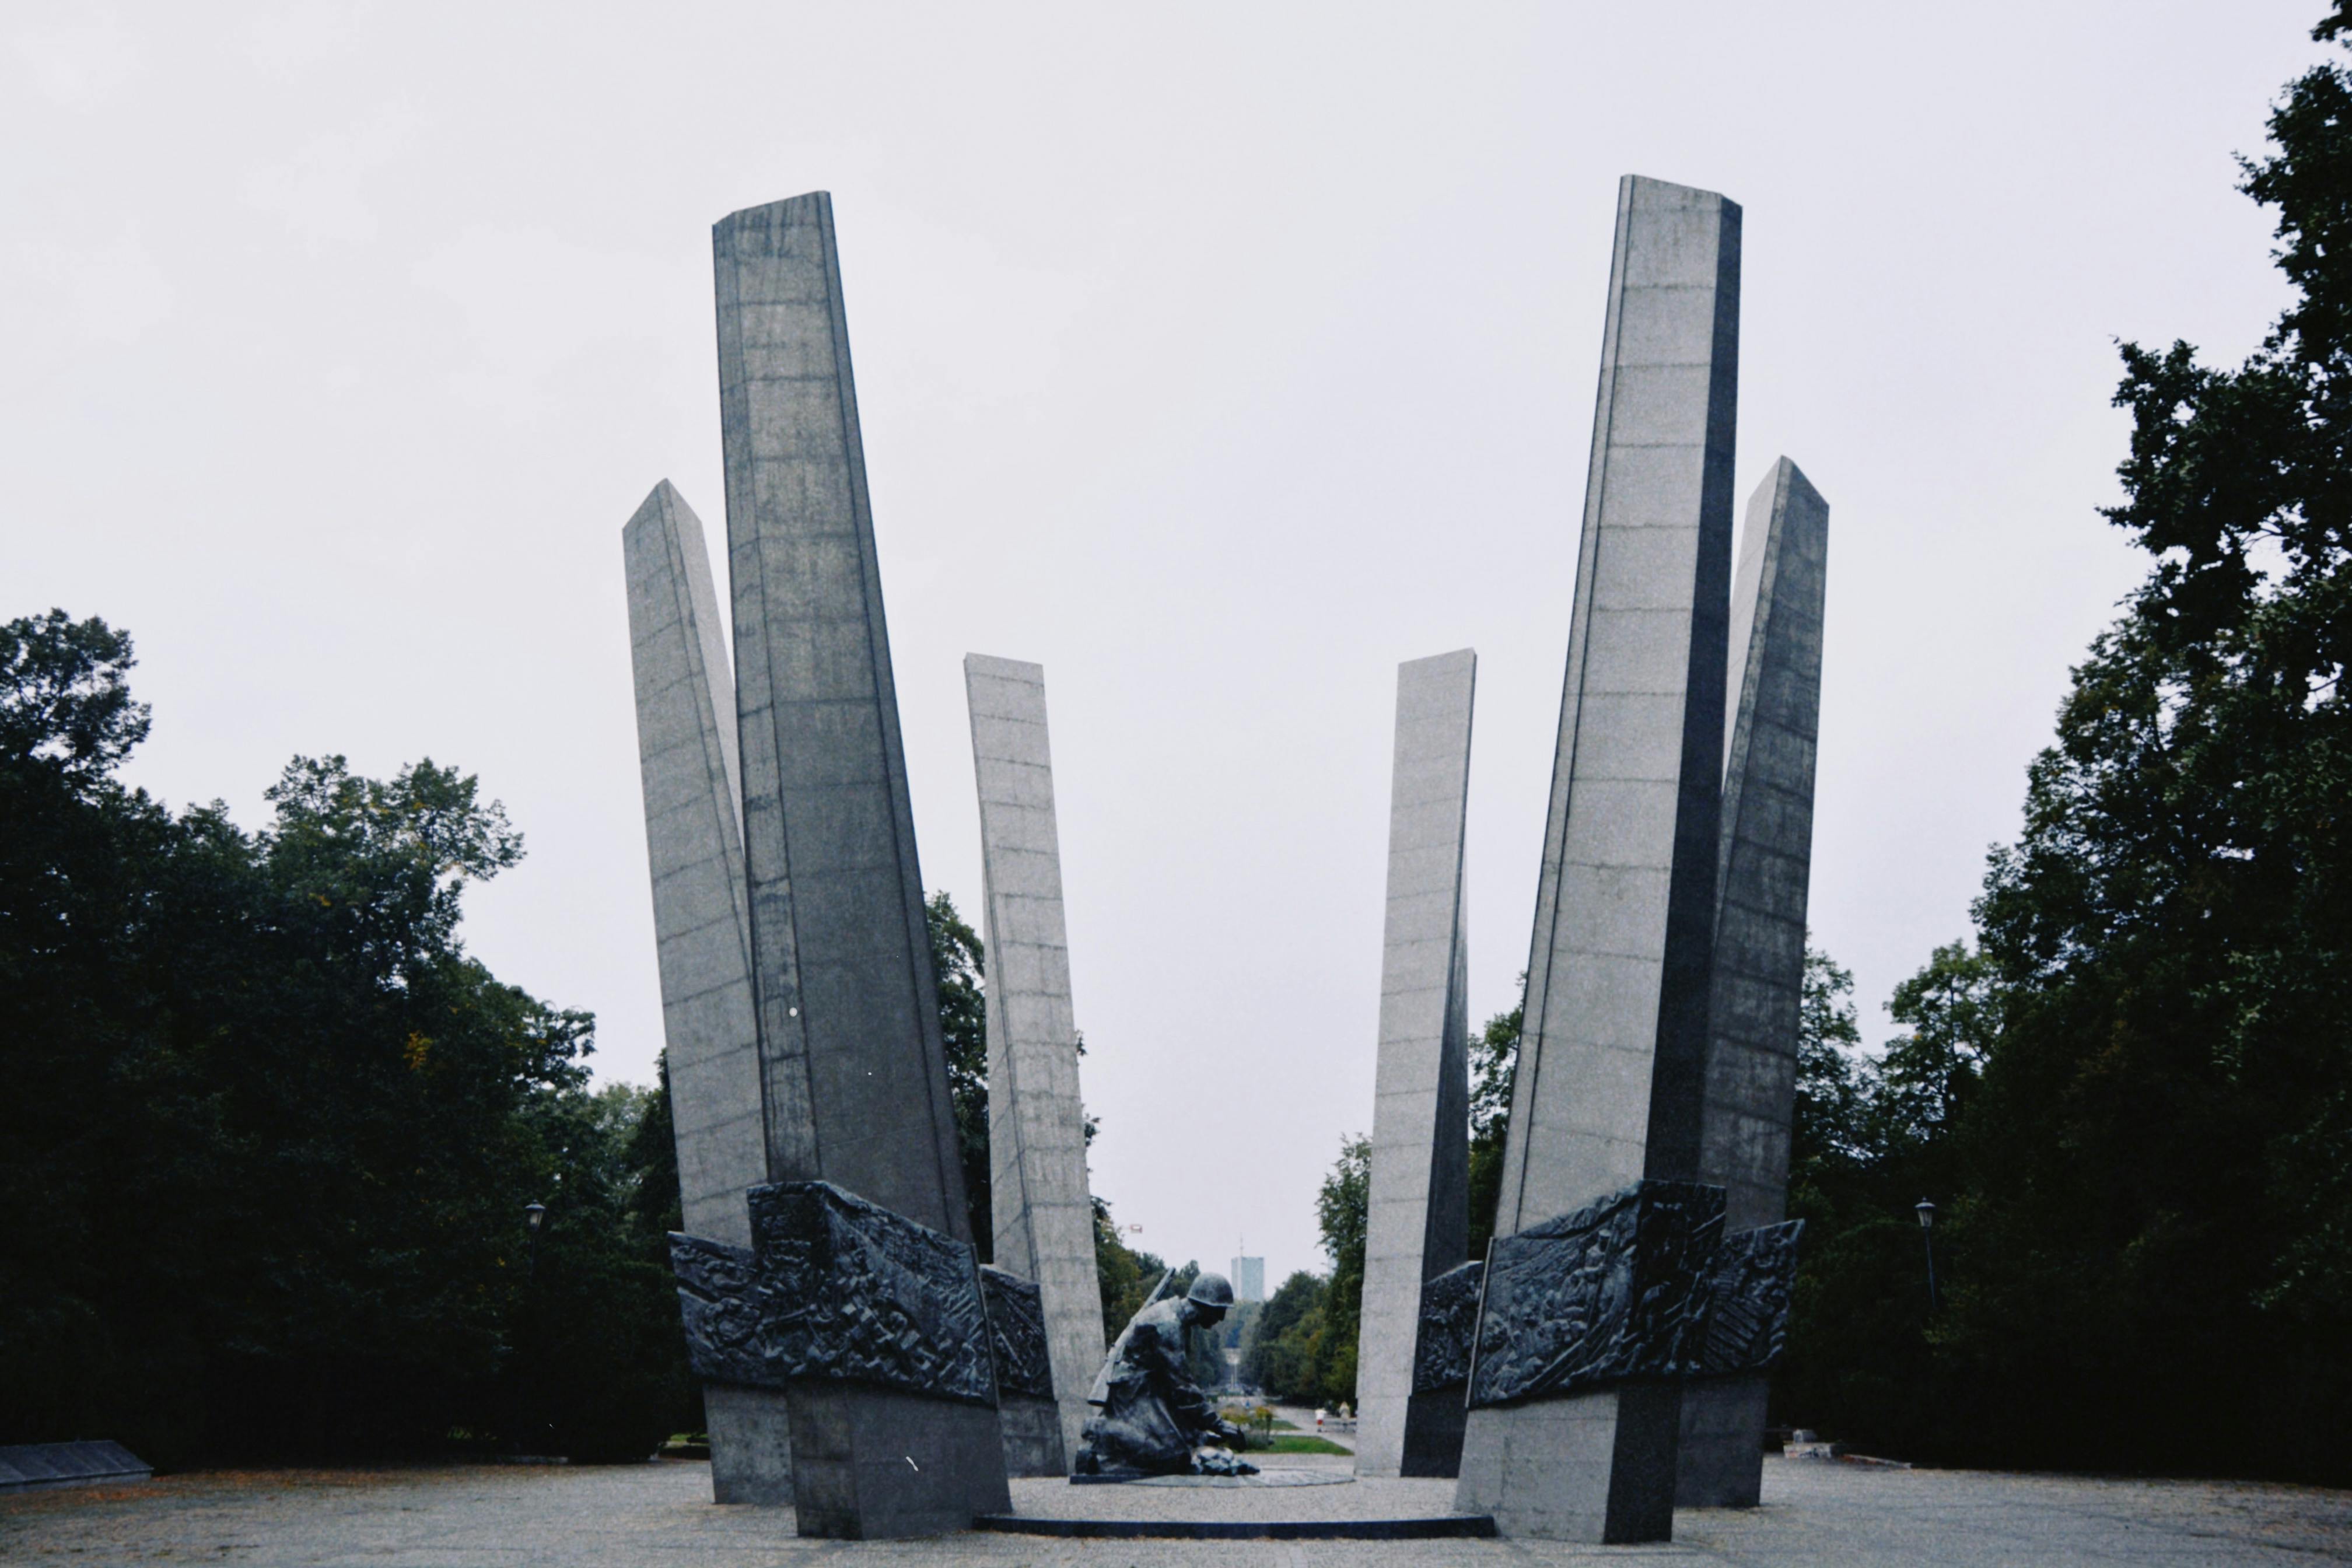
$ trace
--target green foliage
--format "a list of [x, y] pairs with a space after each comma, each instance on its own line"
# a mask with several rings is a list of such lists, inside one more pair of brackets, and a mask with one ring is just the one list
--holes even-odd
[[1887, 1133], [1927, 1141], [1954, 1126], [1978, 1082], [2000, 1028], [2004, 995], [1990, 961], [1956, 942], [1936, 949], [1924, 970], [1897, 985], [1888, 1005], [1889, 1014], [1909, 1032], [1890, 1042], [1878, 1069], [1883, 1082], [1879, 1109], [1892, 1121]]
[[78, 785], [88, 786], [101, 781], [149, 731], [149, 709], [131, 700], [126, 677], [134, 661], [131, 638], [95, 618], [77, 624], [62, 609], [53, 609], [46, 616], [22, 618], [0, 628], [0, 752], [20, 764], [37, 763]]
[[[271, 793], [273, 821], [247, 835], [216, 805], [173, 816], [113, 775], [147, 721], [128, 693], [129, 638], [55, 611], [0, 626], [0, 1442], [103, 1429], [164, 1463], [213, 1455], [374, 1451], [428, 1447], [454, 1426], [518, 1435], [518, 1369], [536, 1355], [575, 1402], [534, 1417], [589, 1452], [634, 1422], [650, 1449], [684, 1397], [673, 1304], [647, 1283], [661, 1257], [622, 1223], [626, 1116], [646, 1108], [600, 1102], [584, 1089], [592, 1022], [497, 982], [456, 939], [462, 887], [516, 863], [521, 841], [469, 777], [424, 761], [384, 782], [354, 777], [341, 759], [296, 759]], [[520, 1210], [537, 1197], [552, 1211], [538, 1298], [530, 1289]], [[570, 1302], [581, 1322], [532, 1337], [539, 1299]], [[565, 1347], [591, 1329], [633, 1349], [625, 1363]]]
[[1313, 1364], [1327, 1284], [1321, 1277], [1297, 1270], [1277, 1288], [1260, 1313], [1252, 1340], [1244, 1348], [1240, 1375], [1244, 1384], [1263, 1389], [1281, 1399], [1313, 1402], [1315, 1380]]
[[[2028, 1464], [2246, 1471], [2341, 1482], [2352, 1477], [2341, 1416], [2352, 1389], [2352, 714], [2340, 684], [2352, 645], [2352, 73], [2330, 62], [2294, 81], [2270, 117], [2271, 154], [2244, 164], [2244, 190], [2276, 213], [2279, 263], [2295, 295], [2265, 342], [2236, 369], [2204, 365], [2189, 345], [2125, 346], [2117, 401], [2133, 420], [2115, 521], [2150, 555], [2147, 575], [2074, 672], [2052, 744], [2030, 767], [2022, 836], [1993, 854], [1976, 913], [1980, 950], [1943, 949], [1895, 1001], [1907, 1030], [1846, 1118], [1845, 1145], [1818, 1158], [1801, 1201], [1822, 1222], [1809, 1239], [1793, 1351], [1776, 1391], [1784, 1418], [1920, 1455]], [[1935, 1236], [1946, 1310], [1926, 1321], [1917, 1230], [1900, 1213], [1922, 1191], [1943, 1207]], [[2339, 4], [2316, 36], [2344, 36], [2352, 10]]]
[[1325, 1249], [1334, 1267], [1328, 1279], [1301, 1271], [1289, 1277], [1256, 1315], [1252, 1334], [1244, 1348], [1241, 1380], [1288, 1401], [1329, 1405], [1354, 1402], [1368, 1214], [1370, 1142], [1360, 1136], [1344, 1140], [1339, 1156], [1318, 1193], [1318, 1216]]
[[993, 1245], [984, 994], [985, 959], [982, 938], [958, 913], [948, 891], [935, 890], [925, 906], [937, 984], [939, 1011], [972, 1241], [982, 1263], [993, 1263]]
[[1155, 1256], [1127, 1248], [1120, 1237], [1108, 1201], [1097, 1196], [1092, 1200], [1097, 1274], [1107, 1351], [1134, 1315], [1166, 1268]]
[[1369, 1205], [1370, 1140], [1360, 1135], [1344, 1141], [1339, 1156], [1318, 1191], [1318, 1215], [1324, 1248], [1334, 1268], [1322, 1302], [1320, 1336], [1314, 1363], [1318, 1400], [1328, 1405], [1354, 1403]]
[[1467, 1258], [1483, 1261], [1493, 1235], [1507, 1142], [1518, 1047], [1524, 1021], [1526, 978], [1524, 972], [1517, 982], [1521, 999], [1509, 1011], [1492, 1016], [1471, 1044], [1471, 1084], [1468, 1181], [1469, 1219]]

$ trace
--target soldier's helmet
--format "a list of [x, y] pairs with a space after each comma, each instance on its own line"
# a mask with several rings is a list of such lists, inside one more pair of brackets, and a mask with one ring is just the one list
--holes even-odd
[[1188, 1293], [1188, 1300], [1200, 1305], [1228, 1310], [1234, 1304], [1234, 1293], [1229, 1282], [1223, 1276], [1212, 1272], [1204, 1272], [1198, 1276]]

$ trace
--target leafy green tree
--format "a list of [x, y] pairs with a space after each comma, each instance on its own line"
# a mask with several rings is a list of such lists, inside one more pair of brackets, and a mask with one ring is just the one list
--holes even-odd
[[149, 732], [149, 707], [131, 700], [126, 677], [135, 663], [131, 637], [97, 618], [75, 623], [62, 609], [53, 609], [45, 616], [22, 618], [0, 627], [0, 755], [17, 767], [39, 767], [65, 783], [86, 789], [101, 782]]
[[[296, 759], [270, 794], [271, 823], [247, 835], [215, 804], [173, 816], [114, 774], [148, 722], [129, 691], [130, 638], [54, 611], [0, 626], [0, 1442], [104, 1429], [163, 1463], [246, 1454], [306, 1456], [431, 1447], [455, 1428], [519, 1437], [520, 1368], [567, 1365], [564, 1333], [604, 1335], [568, 1381], [570, 1408], [544, 1403], [531, 1418], [584, 1451], [645, 1450], [667, 1427], [649, 1406], [676, 1390], [675, 1305], [619, 1224], [613, 1147], [633, 1107], [603, 1105], [585, 1088], [592, 1021], [499, 984], [457, 937], [463, 888], [519, 860], [521, 840], [468, 775], [423, 761], [385, 781], [356, 777], [340, 759]], [[543, 1196], [556, 1218], [533, 1290], [520, 1210]], [[563, 1332], [535, 1332], [531, 1311], [552, 1290], [571, 1303]]]
[[1876, 1141], [1867, 1123], [1865, 1069], [1857, 1061], [1861, 1039], [1857, 1013], [1852, 999], [1853, 976], [1808, 942], [1801, 998], [1798, 1068], [1793, 1106], [1791, 1149], [1792, 1187], [1830, 1162], [1849, 1163], [1874, 1152]]
[[[2352, 1306], [2352, 849], [2342, 803], [2352, 795], [2352, 717], [2339, 683], [2352, 644], [2352, 75], [2330, 61], [2294, 82], [2270, 117], [2271, 155], [2243, 163], [2245, 191], [2272, 210], [2293, 300], [2260, 349], [2234, 370], [2203, 364], [2189, 345], [2126, 346], [2117, 402], [2133, 418], [2121, 502], [2108, 513], [2152, 558], [2147, 577], [2075, 672], [2053, 745], [2030, 770], [2024, 836], [1994, 858], [1977, 916], [2005, 1010], [1969, 1126], [1979, 1186], [1954, 1216], [1956, 1339], [1981, 1354], [1983, 1385], [2033, 1390], [2052, 1409], [2038, 1435], [2050, 1449], [2108, 1463], [2186, 1464], [2220, 1447], [2259, 1468], [2340, 1478], [2352, 1470], [2336, 1427], [2352, 1384], [2341, 1328]], [[2348, 16], [2339, 5], [2316, 33], [2340, 38]]]
[[1240, 1377], [1246, 1384], [1262, 1388], [1276, 1398], [1311, 1403], [1317, 1396], [1313, 1362], [1327, 1281], [1322, 1278], [1302, 1270], [1291, 1274], [1269, 1299], [1256, 1321], [1254, 1336], [1244, 1348]]
[[1942, 1396], [1929, 1343], [1923, 1259], [1912, 1206], [1945, 1155], [1942, 1122], [1927, 1121], [1915, 1134], [1888, 1110], [1890, 1096], [1880, 1059], [1863, 1055], [1851, 973], [1808, 944], [1801, 994], [1788, 1198], [1788, 1215], [1805, 1221], [1786, 1356], [1773, 1376], [1772, 1401], [1777, 1421], [1822, 1428], [1895, 1452], [1917, 1452]]
[[1524, 1016], [1526, 974], [1519, 976], [1519, 1002], [1512, 1009], [1490, 1018], [1471, 1044], [1471, 1115], [1468, 1174], [1468, 1258], [1483, 1261], [1493, 1235], [1508, 1131], [1514, 1079]]
[[[2352, 1373], [2342, 1324], [2352, 1317], [2352, 713], [2341, 689], [2352, 624], [2352, 74], [2333, 60], [2294, 81], [2271, 115], [2269, 155], [2243, 163], [2244, 191], [2273, 210], [2291, 302], [2262, 346], [2235, 368], [2209, 365], [2188, 345], [2125, 345], [2118, 401], [2133, 423], [2114, 521], [2149, 555], [2147, 576], [2074, 672], [2052, 744], [2029, 769], [2023, 834], [1993, 854], [1976, 914], [1979, 945], [1942, 949], [1894, 1001], [1907, 1031], [1863, 1089], [1862, 1137], [1805, 1194], [1829, 1219], [1808, 1242], [1790, 1355], [1775, 1389], [1785, 1416], [1923, 1456], [2085, 1467], [2237, 1469], [2340, 1482], [2352, 1475], [2341, 1428]], [[1944, 1310], [1928, 1321], [1917, 1289], [1891, 1289], [1919, 1239], [1895, 1211], [1920, 1192], [1936, 1199]], [[2352, 35], [2352, 9], [2339, 4], [2315, 31], [2323, 40]]]
[[1332, 1263], [1332, 1274], [1321, 1305], [1321, 1329], [1315, 1365], [1318, 1392], [1326, 1405], [1353, 1402], [1355, 1397], [1359, 1333], [1368, 1227], [1370, 1140], [1360, 1135], [1343, 1141], [1341, 1151], [1318, 1193], [1318, 1219], [1324, 1247]]
[[1960, 1110], [1978, 1082], [2000, 1029], [2004, 991], [1992, 963], [1959, 942], [1936, 948], [1927, 966], [1897, 986], [1888, 1005], [1889, 1014], [1909, 1032], [1890, 1042], [1880, 1065], [1879, 1109], [1889, 1131], [1925, 1140], [1955, 1127]]
[[937, 984], [940, 1017], [971, 1236], [982, 1263], [993, 1262], [993, 1231], [988, 1096], [989, 1074], [985, 1029], [985, 954], [981, 936], [960, 916], [948, 891], [935, 890], [925, 906]]

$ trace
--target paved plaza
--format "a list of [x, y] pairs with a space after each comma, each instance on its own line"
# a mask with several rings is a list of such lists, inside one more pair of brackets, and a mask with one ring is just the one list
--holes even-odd
[[[1601, 1549], [1524, 1541], [1312, 1542], [1066, 1541], [977, 1532], [922, 1542], [858, 1544], [795, 1539], [784, 1512], [710, 1505], [708, 1466], [676, 1462], [622, 1467], [442, 1466], [363, 1469], [194, 1472], [132, 1487], [0, 1498], [0, 1561], [32, 1563], [222, 1563], [261, 1565], [368, 1564], [372, 1568], [747, 1568], [764, 1563], [988, 1564], [1412, 1565], [1584, 1563], [1616, 1558], [1675, 1558], [1757, 1568], [1930, 1564], [2063, 1568], [2075, 1564], [2298, 1564], [2352, 1560], [2352, 1492], [2258, 1484], [2121, 1480], [1958, 1471], [1880, 1471], [1832, 1463], [1772, 1459], [1765, 1465], [1764, 1507], [1749, 1512], [1681, 1510], [1673, 1545]], [[1051, 1482], [1016, 1482], [1016, 1506], [1032, 1512], [1087, 1491]], [[1361, 1484], [1290, 1489], [1292, 1501], [1360, 1493], [1363, 1504], [1377, 1501]], [[1374, 1487], [1431, 1489], [1442, 1500], [1450, 1483], [1384, 1482]]]

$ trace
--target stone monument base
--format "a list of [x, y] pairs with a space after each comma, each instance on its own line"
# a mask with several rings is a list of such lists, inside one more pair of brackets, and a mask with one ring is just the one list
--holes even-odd
[[786, 1397], [781, 1391], [709, 1383], [704, 1386], [705, 1426], [710, 1436], [713, 1499], [715, 1503], [790, 1508], [794, 1504]]
[[1447, 1481], [1355, 1478], [1343, 1458], [1323, 1463], [1303, 1455], [1298, 1465], [1275, 1465], [1248, 1477], [1156, 1477], [1112, 1485], [1072, 1485], [1046, 1479], [1013, 1482], [1013, 1510], [976, 1521], [979, 1530], [1077, 1539], [1274, 1540], [1396, 1540], [1493, 1536], [1492, 1520], [1454, 1512]]
[[1408, 1478], [1454, 1479], [1459, 1475], [1467, 1413], [1465, 1387], [1458, 1385], [1413, 1394], [1408, 1402], [1404, 1446], [1399, 1474]]
[[804, 1538], [887, 1539], [947, 1533], [969, 1528], [979, 1515], [1001, 1513], [1010, 1507], [995, 1409], [881, 1388], [811, 1383], [787, 1390], [797, 1533]]
[[1661, 1542], [1672, 1540], [1675, 1448], [1683, 1389], [1671, 1383], [1630, 1383], [1623, 1385], [1468, 1412], [1455, 1508], [1465, 1514], [1489, 1514], [1503, 1535], [1603, 1544]]
[[1761, 1436], [1765, 1426], [1769, 1377], [1754, 1376], [1695, 1382], [1684, 1387], [1675, 1494], [1677, 1507], [1754, 1508], [1760, 1502], [1763, 1454]]
[[1029, 1478], [1064, 1476], [1070, 1470], [1065, 1455], [1059, 1405], [1053, 1399], [1021, 1394], [1001, 1393], [998, 1415], [1002, 1425], [1004, 1461], [1007, 1477]]

